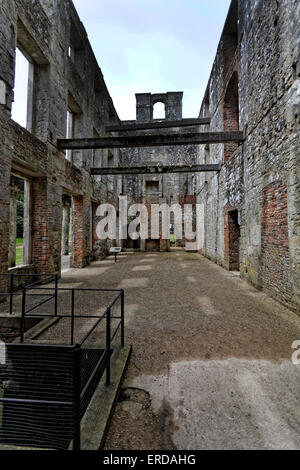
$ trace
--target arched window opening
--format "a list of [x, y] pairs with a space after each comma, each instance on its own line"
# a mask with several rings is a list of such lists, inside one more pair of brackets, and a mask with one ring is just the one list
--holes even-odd
[[158, 102], [154, 104], [153, 109], [153, 119], [165, 119], [165, 104], [161, 102]]
[[[228, 132], [239, 131], [239, 109], [238, 86], [238, 76], [235, 71], [231, 78], [227, 88], [224, 100], [223, 109], [223, 127], [224, 131]], [[224, 146], [224, 161], [228, 160], [238, 147], [238, 143], [233, 142], [231, 143], [226, 143]]]

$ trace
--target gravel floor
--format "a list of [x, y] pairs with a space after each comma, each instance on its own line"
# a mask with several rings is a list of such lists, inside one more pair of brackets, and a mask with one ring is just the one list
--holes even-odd
[[120, 255], [117, 265], [112, 258], [93, 264], [84, 270], [71, 270], [63, 274], [63, 283], [70, 287], [121, 287], [125, 289], [126, 321], [126, 341], [133, 344], [133, 352], [121, 393], [106, 441], [106, 449], [239, 449], [300, 448], [300, 423], [299, 404], [300, 367], [291, 363], [292, 342], [300, 338], [300, 317], [241, 280], [236, 274], [228, 272], [199, 255], [177, 250], [169, 253], [128, 253]]

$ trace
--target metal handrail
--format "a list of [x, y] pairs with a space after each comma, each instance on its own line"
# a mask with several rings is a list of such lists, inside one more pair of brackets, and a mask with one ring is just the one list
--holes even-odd
[[[121, 327], [121, 347], [124, 347], [124, 289], [72, 288], [56, 287], [39, 287], [35, 283], [22, 288], [22, 309], [20, 343], [14, 343], [13, 347], [54, 348], [64, 348], [75, 354], [72, 362], [73, 380], [71, 401], [64, 401], [64, 395], [61, 401], [49, 400], [39, 400], [32, 398], [7, 398], [0, 399], [0, 403], [5, 401], [9, 403], [54, 405], [61, 406], [71, 406], [74, 419], [72, 426], [73, 440], [73, 449], [80, 449], [80, 430], [81, 414], [85, 409], [87, 401], [90, 397], [89, 392], [94, 394], [95, 380], [99, 380], [104, 372], [106, 376], [105, 381], [108, 387], [111, 383], [111, 363], [112, 345]], [[33, 344], [25, 342], [25, 320], [29, 318], [67, 318], [71, 320], [70, 333], [70, 344], [66, 345], [56, 344]], [[112, 292], [116, 294], [104, 312], [100, 314], [97, 308], [97, 315], [83, 314], [76, 314], [76, 292], [100, 292]], [[82, 351], [89, 350], [88, 344], [84, 349], [84, 344], [104, 318], [106, 320], [105, 345], [96, 356], [87, 356], [85, 360], [92, 361], [87, 369], [88, 375], [84, 371]], [[96, 320], [88, 323], [88, 331], [78, 343], [74, 344], [75, 334], [76, 318]], [[70, 312], [62, 314], [58, 312], [59, 292], [71, 292]], [[56, 302], [53, 308], [53, 313], [31, 312], [55, 297]], [[31, 294], [38, 297], [38, 293], [43, 300], [33, 307], [29, 305], [27, 310], [26, 300]], [[112, 315], [112, 309], [120, 300], [120, 314]], [[111, 319], [118, 319], [117, 325], [112, 328]], [[44, 299], [47, 290], [50, 299]], [[65, 352], [61, 351], [62, 356]]]

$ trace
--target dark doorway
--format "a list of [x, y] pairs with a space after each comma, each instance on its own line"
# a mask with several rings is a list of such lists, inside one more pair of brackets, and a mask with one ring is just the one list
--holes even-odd
[[228, 219], [229, 241], [229, 270], [240, 270], [239, 250], [240, 232], [240, 227], [239, 223], [238, 210], [233, 210], [228, 212]]

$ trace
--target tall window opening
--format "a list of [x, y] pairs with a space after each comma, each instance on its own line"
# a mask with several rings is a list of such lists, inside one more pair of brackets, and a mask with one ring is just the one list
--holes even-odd
[[72, 225], [73, 221], [72, 212], [72, 197], [66, 194], [63, 194], [62, 201], [62, 237], [61, 244], [62, 264], [61, 268], [63, 272], [69, 269], [71, 265], [71, 259], [73, 250], [72, 239]]
[[[81, 124], [82, 112], [80, 108], [76, 102], [69, 93], [68, 100], [68, 105], [66, 119], [66, 138], [71, 139], [77, 137], [81, 137], [80, 130], [81, 132]], [[66, 159], [74, 163], [76, 153], [80, 154], [82, 152], [78, 151], [66, 150]]]
[[30, 264], [31, 260], [31, 230], [31, 213], [30, 209], [31, 203], [31, 189], [29, 180], [12, 175], [10, 185], [10, 219], [9, 242], [9, 267], [12, 267]]
[[33, 82], [33, 63], [17, 47], [16, 51], [15, 74], [14, 101], [12, 107], [12, 119], [31, 132], [32, 120], [32, 104]]

